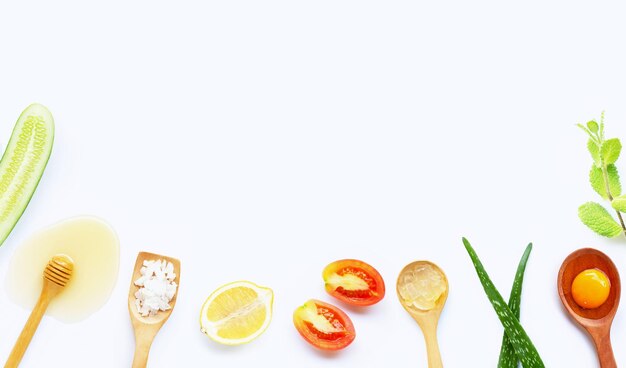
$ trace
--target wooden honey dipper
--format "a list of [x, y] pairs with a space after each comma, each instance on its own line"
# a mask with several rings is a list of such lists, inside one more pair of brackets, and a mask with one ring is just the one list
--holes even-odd
[[60, 254], [54, 256], [48, 263], [43, 273], [43, 288], [37, 303], [33, 309], [5, 365], [5, 368], [13, 368], [18, 367], [47, 308], [52, 299], [62, 292], [72, 277], [74, 267], [74, 263], [72, 259], [65, 255]]

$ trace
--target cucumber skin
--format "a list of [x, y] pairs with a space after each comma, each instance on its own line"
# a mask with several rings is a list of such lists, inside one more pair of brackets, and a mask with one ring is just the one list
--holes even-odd
[[[0, 160], [0, 180], [7, 171], [7, 168], [17, 145], [20, 139], [20, 134], [24, 124], [30, 116], [35, 116], [40, 117], [43, 121], [47, 135], [44, 142], [42, 155], [39, 158], [39, 162], [35, 163], [35, 169], [23, 189], [22, 195], [16, 199], [17, 203], [12, 211], [4, 221], [0, 221], [0, 247], [10, 234], [22, 215], [29, 203], [42, 177], [50, 157], [54, 141], [54, 120], [51, 113], [45, 106], [35, 103], [28, 106], [20, 115], [15, 125], [10, 139]], [[0, 194], [0, 201], [12, 194], [11, 185], [16, 179], [14, 178], [7, 186], [7, 192]], [[27, 158], [21, 161], [19, 168], [21, 168], [29, 162]], [[4, 211], [3, 207], [4, 203], [0, 203], [0, 214]], [[32, 152], [32, 148], [28, 147], [25, 154]], [[37, 134], [34, 130], [31, 137]]]

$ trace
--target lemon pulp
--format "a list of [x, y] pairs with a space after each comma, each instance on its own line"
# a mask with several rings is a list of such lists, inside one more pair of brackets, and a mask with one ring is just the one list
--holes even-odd
[[212, 339], [222, 344], [233, 345], [243, 344], [252, 340], [264, 332], [271, 320], [273, 296], [271, 289], [258, 286], [250, 282], [242, 281], [225, 285], [213, 292], [205, 302], [201, 312], [201, 330]]

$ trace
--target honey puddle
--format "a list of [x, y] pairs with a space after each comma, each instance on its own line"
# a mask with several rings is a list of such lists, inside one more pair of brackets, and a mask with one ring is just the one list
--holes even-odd
[[63, 291], [53, 299], [45, 314], [64, 322], [75, 322], [85, 319], [102, 307], [108, 300], [117, 280], [119, 267], [119, 241], [115, 232], [106, 222], [93, 217], [75, 217], [55, 224], [36, 233], [19, 246], [13, 255], [10, 263], [6, 281], [7, 293], [14, 302], [30, 310], [36, 303], [43, 285], [43, 272], [48, 261], [56, 254], [66, 254], [74, 260], [73, 276]]

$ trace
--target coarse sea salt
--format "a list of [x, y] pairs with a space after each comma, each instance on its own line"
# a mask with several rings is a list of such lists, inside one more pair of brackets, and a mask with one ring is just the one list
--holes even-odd
[[165, 311], [171, 309], [170, 302], [176, 293], [177, 285], [175, 281], [176, 277], [173, 264], [164, 260], [147, 260], [143, 262], [143, 266], [140, 271], [141, 276], [133, 283], [140, 288], [135, 294], [135, 304], [138, 311], [142, 316], [154, 316], [160, 311]]

